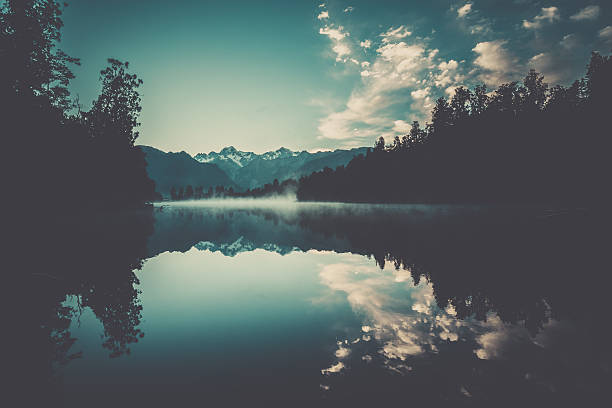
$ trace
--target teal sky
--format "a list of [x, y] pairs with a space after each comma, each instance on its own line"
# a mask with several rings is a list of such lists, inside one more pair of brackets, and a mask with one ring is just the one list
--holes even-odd
[[264, 152], [282, 146], [296, 150], [312, 150], [371, 145], [377, 136], [393, 137], [406, 131], [410, 120], [428, 121], [431, 105], [437, 97], [450, 94], [457, 85], [472, 86], [483, 81], [490, 86], [521, 78], [531, 66], [544, 73], [549, 82], [566, 84], [583, 74], [591, 50], [606, 52], [612, 49], [612, 6], [602, 1], [530, 1], [526, 0], [450, 1], [277, 1], [161, 1], [73, 0], [65, 11], [62, 49], [82, 59], [71, 88], [86, 109], [99, 91], [98, 73], [109, 56], [130, 62], [134, 72], [144, 79], [141, 136], [136, 143], [151, 145], [166, 151], [208, 152], [232, 145], [242, 150]]

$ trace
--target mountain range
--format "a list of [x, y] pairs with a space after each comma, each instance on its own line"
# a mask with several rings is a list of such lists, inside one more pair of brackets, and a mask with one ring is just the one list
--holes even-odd
[[147, 146], [139, 146], [144, 153], [147, 163], [147, 172], [149, 176], [155, 183], [156, 187], [156, 191], [164, 197], [168, 197], [173, 186], [177, 188], [184, 187], [188, 185], [195, 186], [202, 186], [206, 189], [220, 185], [228, 187], [239, 188], [224, 171], [214, 164], [200, 163], [187, 153], [185, 151], [176, 153], [170, 152], [167, 153], [155, 148]]
[[165, 197], [169, 196], [170, 189], [174, 186], [178, 188], [190, 185], [194, 187], [202, 186], [206, 189], [220, 185], [233, 188], [237, 191], [260, 187], [277, 179], [281, 181], [291, 178], [296, 179], [327, 167], [334, 168], [346, 164], [355, 156], [366, 153], [368, 148], [364, 147], [345, 150], [323, 151], [312, 153], [306, 151], [296, 152], [283, 147], [276, 150], [260, 154], [241, 151], [232, 146], [225, 147], [220, 152], [200, 153], [193, 157], [184, 151], [179, 153], [165, 152], [149, 146], [139, 146], [146, 155], [148, 176], [156, 182], [156, 190]]
[[237, 184], [245, 189], [259, 187], [276, 179], [280, 181], [291, 178], [296, 179], [327, 167], [334, 169], [339, 166], [347, 164], [352, 158], [360, 154], [365, 154], [368, 149], [364, 147], [347, 150], [322, 151], [313, 153], [305, 151], [298, 152], [282, 147], [277, 150], [258, 154], [251, 152], [245, 152], [238, 150], [232, 146], [223, 148], [220, 152], [200, 153], [194, 156], [194, 159], [202, 163], [216, 164], [220, 168]]

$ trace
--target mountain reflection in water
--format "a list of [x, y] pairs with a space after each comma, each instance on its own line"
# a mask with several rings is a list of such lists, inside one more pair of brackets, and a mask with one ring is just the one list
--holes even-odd
[[587, 212], [553, 212], [540, 208], [431, 206], [382, 206], [300, 203], [252, 206], [179, 203], [159, 206], [149, 211], [65, 220], [50, 228], [44, 247], [24, 272], [35, 295], [24, 319], [31, 348], [23, 374], [43, 391], [40, 395], [76, 407], [82, 396], [96, 396], [93, 403], [118, 405], [205, 402], [241, 405], [245, 402], [353, 406], [402, 402], [467, 406], [596, 403], [611, 383], [608, 312], [606, 306], [605, 222]]

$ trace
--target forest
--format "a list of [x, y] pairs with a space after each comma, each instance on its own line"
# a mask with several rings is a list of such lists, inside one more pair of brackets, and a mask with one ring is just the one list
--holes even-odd
[[70, 94], [69, 85], [74, 78], [73, 67], [80, 64], [79, 59], [67, 54], [58, 48], [61, 38], [63, 6], [52, 0], [10, 0], [0, 3], [0, 54], [0, 100], [4, 140], [7, 144], [3, 150], [4, 175], [9, 175], [6, 188], [14, 198], [19, 198], [18, 210], [34, 207], [40, 199], [51, 199], [45, 205], [45, 211], [71, 212], [77, 209], [108, 209], [141, 207], [156, 198], [154, 184], [147, 175], [144, 153], [133, 145], [139, 134], [137, 130], [141, 104], [139, 90], [142, 80], [129, 71], [129, 64], [109, 57], [108, 66], [100, 71], [100, 93], [89, 110], [82, 110], [78, 98]]
[[612, 57], [593, 52], [585, 76], [568, 87], [558, 85], [549, 88], [542, 75], [532, 69], [521, 83], [515, 82], [505, 83], [492, 93], [482, 84], [471, 90], [459, 86], [451, 99], [438, 98], [432, 112], [432, 120], [423, 127], [415, 120], [409, 133], [387, 145], [382, 137], [377, 140], [373, 149], [334, 170], [327, 168], [300, 179], [297, 196], [302, 201], [444, 203], [495, 203], [512, 204], [531, 203], [577, 205], [600, 205], [609, 201], [610, 150], [612, 146], [609, 122], [609, 99], [612, 94]]
[[276, 179], [271, 183], [267, 183], [263, 186], [243, 191], [235, 191], [233, 187], [227, 188], [221, 185], [216, 186], [214, 189], [210, 186], [206, 192], [203, 186], [194, 187], [190, 185], [178, 187], [174, 186], [171, 188], [170, 195], [171, 200], [175, 201], [186, 200], [212, 199], [229, 198], [265, 198], [295, 194], [299, 183], [293, 179], [288, 179], [281, 182]]

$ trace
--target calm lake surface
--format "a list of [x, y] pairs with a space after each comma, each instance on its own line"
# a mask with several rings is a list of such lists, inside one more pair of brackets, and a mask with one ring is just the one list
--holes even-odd
[[608, 288], [603, 282], [609, 271], [601, 224], [584, 212], [553, 211], [543, 208], [444, 206], [383, 206], [270, 202], [203, 202], [161, 204], [149, 211], [57, 221], [54, 238], [46, 242], [40, 256], [41, 268], [30, 274], [29, 283], [36, 293], [30, 310], [32, 349], [29, 374], [44, 397], [60, 406], [373, 406], [418, 405], [495, 406], [572, 405], [597, 406], [608, 397], [612, 374]]

